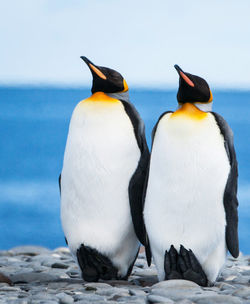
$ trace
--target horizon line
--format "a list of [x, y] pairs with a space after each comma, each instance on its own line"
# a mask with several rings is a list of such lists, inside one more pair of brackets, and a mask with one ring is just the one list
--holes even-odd
[[[50, 82], [46, 83], [47, 82], [33, 83], [10, 83], [0, 82], [0, 88], [10, 88], [27, 89], [31, 88], [36, 89], [60, 89], [65, 90], [70, 89], [81, 90], [79, 89], [86, 90], [91, 90], [90, 86], [86, 84], [72, 83], [65, 83], [59, 82], [54, 83]], [[153, 90], [166, 91], [177, 91], [178, 87], [171, 84], [163, 85], [150, 85], [152, 86], [144, 85], [140, 85], [136, 84], [134, 85], [130, 85], [129, 90], [144, 90], [149, 91]], [[235, 87], [223, 85], [214, 85], [209, 87], [211, 88], [212, 86], [212, 90], [221, 91], [237, 91], [250, 92], [250, 86], [235, 86]]]

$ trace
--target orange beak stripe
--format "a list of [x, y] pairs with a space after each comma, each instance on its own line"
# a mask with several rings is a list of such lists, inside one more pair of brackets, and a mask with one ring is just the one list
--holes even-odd
[[189, 86], [194, 87], [194, 83], [181, 71], [180, 70], [180, 75], [183, 79]]
[[108, 78], [98, 69], [90, 63], [89, 64], [90, 68], [101, 78], [105, 80]]

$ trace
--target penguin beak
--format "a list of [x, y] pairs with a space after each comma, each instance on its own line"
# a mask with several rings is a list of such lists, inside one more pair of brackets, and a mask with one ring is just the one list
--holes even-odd
[[194, 84], [189, 78], [178, 65], [174, 65], [174, 66], [177, 71], [179, 75], [189, 86], [193, 87], [195, 86]]
[[85, 62], [91, 71], [93, 76], [96, 75], [105, 80], [107, 79], [107, 78], [96, 65], [93, 64], [87, 57], [83, 56], [79, 57]]
[[[176, 64], [175, 63], [174, 67], [177, 71], [180, 76], [180, 72], [183, 72], [181, 68]], [[81, 58], [82, 58], [82, 57], [81, 56]]]

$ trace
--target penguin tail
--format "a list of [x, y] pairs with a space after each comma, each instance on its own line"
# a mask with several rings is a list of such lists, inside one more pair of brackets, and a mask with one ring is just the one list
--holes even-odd
[[179, 254], [172, 244], [170, 250], [165, 252], [164, 264], [165, 276], [165, 280], [174, 279], [182, 279], [192, 281], [199, 285], [204, 287], [208, 286], [208, 281], [207, 277], [200, 264], [198, 260], [192, 251], [193, 250], [187, 250], [184, 246], [180, 245], [180, 250]]
[[80, 266], [82, 273], [82, 277], [85, 281], [90, 282], [96, 282], [100, 279], [105, 280], [117, 279], [117, 270], [109, 259], [100, 253], [96, 250], [82, 244], [76, 253], [79, 266]]

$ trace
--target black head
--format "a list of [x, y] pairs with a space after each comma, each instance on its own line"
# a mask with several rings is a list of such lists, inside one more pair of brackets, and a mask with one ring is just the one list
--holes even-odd
[[91, 88], [92, 93], [98, 92], [111, 93], [126, 92], [128, 89], [127, 83], [120, 73], [112, 69], [95, 65], [87, 58], [83, 56], [81, 56], [81, 58], [88, 66], [93, 76], [92, 89]]
[[209, 87], [206, 81], [202, 78], [198, 76], [187, 73], [182, 71], [182, 69], [177, 65], [174, 66], [178, 73], [180, 77], [179, 78], [179, 89], [177, 95], [177, 99], [179, 103], [188, 103], [186, 102], [192, 103], [196, 102], [207, 103], [211, 102], [213, 99], [213, 97]]

